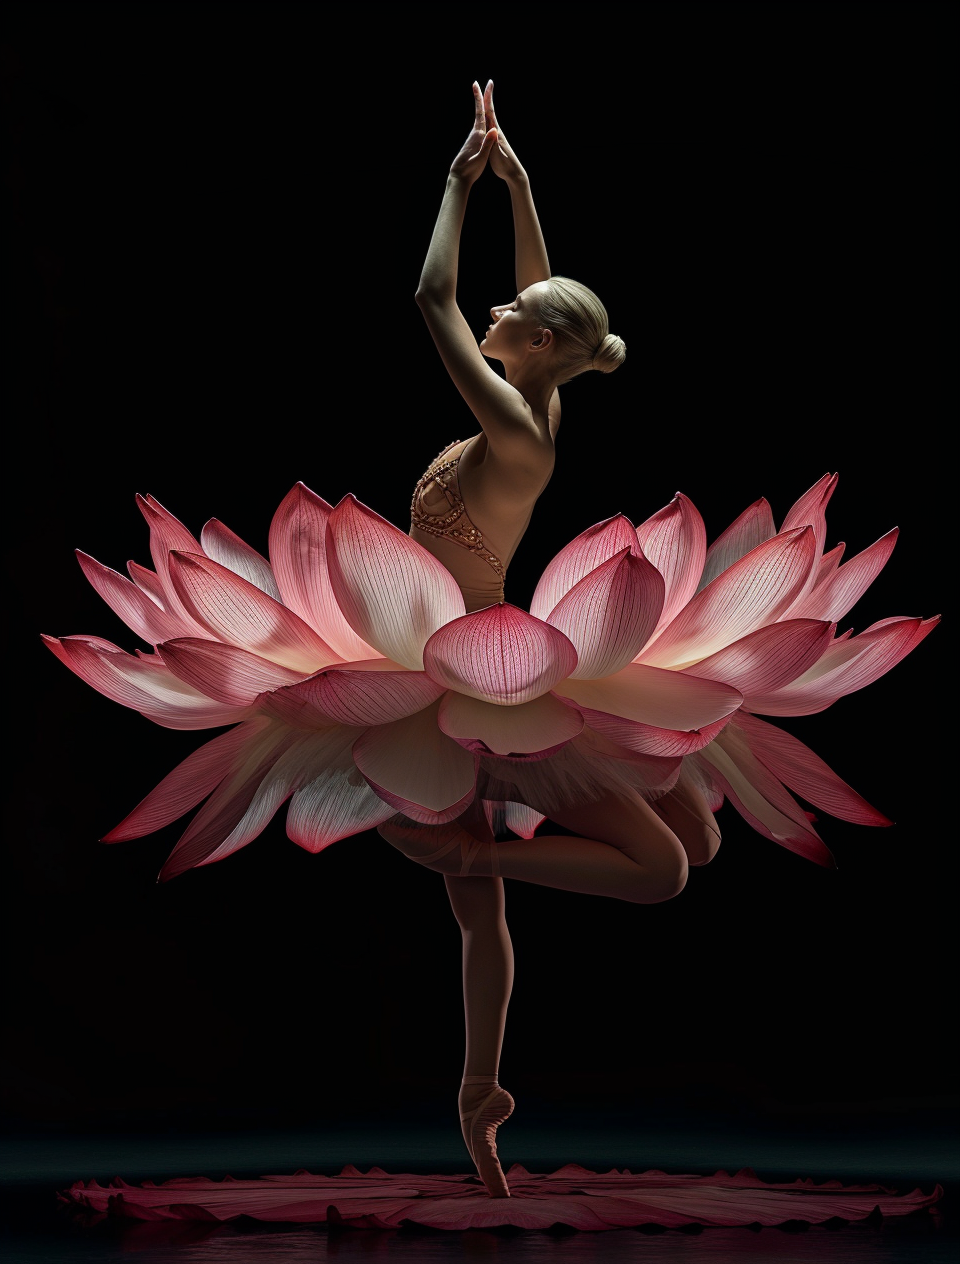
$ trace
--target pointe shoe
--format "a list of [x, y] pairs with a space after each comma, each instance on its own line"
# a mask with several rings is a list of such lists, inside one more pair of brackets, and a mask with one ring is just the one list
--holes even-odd
[[487, 1190], [491, 1197], [510, 1197], [510, 1191], [498, 1159], [495, 1139], [497, 1128], [509, 1118], [513, 1111], [515, 1103], [511, 1095], [498, 1085], [495, 1077], [485, 1076], [467, 1076], [463, 1078], [463, 1084], [478, 1083], [490, 1084], [492, 1088], [475, 1109], [460, 1116], [462, 1131], [468, 1152]]

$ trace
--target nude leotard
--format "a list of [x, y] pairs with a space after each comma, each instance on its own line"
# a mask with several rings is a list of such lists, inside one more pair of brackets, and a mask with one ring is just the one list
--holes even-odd
[[[503, 601], [505, 568], [501, 559], [487, 547], [480, 532], [468, 515], [460, 489], [457, 468], [461, 456], [470, 440], [458, 441], [450, 444], [437, 456], [417, 483], [412, 498], [410, 536], [429, 550], [453, 575], [461, 589], [468, 613]], [[447, 455], [459, 448], [452, 457]]]

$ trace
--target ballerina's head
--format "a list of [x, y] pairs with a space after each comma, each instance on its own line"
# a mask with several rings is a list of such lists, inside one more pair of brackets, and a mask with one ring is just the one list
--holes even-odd
[[609, 332], [608, 314], [596, 294], [581, 283], [562, 276], [553, 276], [548, 280], [536, 283], [523, 290], [511, 304], [491, 308], [493, 321], [479, 347], [482, 353], [511, 367], [530, 357], [542, 358], [548, 362], [551, 374], [560, 385], [590, 368], [609, 374], [623, 362], [626, 352], [624, 341]]

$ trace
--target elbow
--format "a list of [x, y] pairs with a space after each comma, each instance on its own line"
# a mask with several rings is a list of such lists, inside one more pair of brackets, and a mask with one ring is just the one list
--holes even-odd
[[432, 308], [442, 306], [445, 300], [445, 296], [441, 289], [435, 286], [425, 286], [422, 282], [416, 291], [415, 298], [418, 305], [421, 309]]

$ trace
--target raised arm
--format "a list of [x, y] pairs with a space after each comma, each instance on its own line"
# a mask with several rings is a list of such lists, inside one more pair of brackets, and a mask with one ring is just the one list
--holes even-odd
[[486, 128], [483, 96], [476, 81], [473, 86], [475, 111], [474, 126], [450, 169], [441, 206], [422, 271], [416, 298], [448, 372], [486, 434], [492, 449], [521, 449], [543, 444], [531, 412], [522, 395], [490, 367], [479, 350], [475, 337], [457, 305], [456, 296], [460, 235], [470, 189], [485, 167], [498, 136], [495, 130]]
[[521, 291], [531, 285], [549, 279], [551, 272], [544, 240], [532, 196], [528, 176], [497, 122], [493, 100], [493, 81], [489, 80], [484, 93], [485, 120], [487, 128], [497, 131], [497, 141], [490, 153], [489, 164], [494, 173], [506, 182], [510, 191], [515, 233], [515, 265], [517, 290]]
[[[493, 99], [494, 83], [489, 80], [484, 93], [485, 122], [488, 129], [496, 129], [497, 142], [490, 154], [489, 163], [494, 173], [506, 182], [510, 192], [515, 232], [515, 258], [516, 280], [518, 291], [538, 282], [546, 280], [552, 275], [544, 241], [533, 199], [527, 174], [499, 126], [496, 117]], [[560, 421], [561, 409], [559, 391], [555, 388], [549, 401], [548, 413], [551, 429], [555, 433]]]

